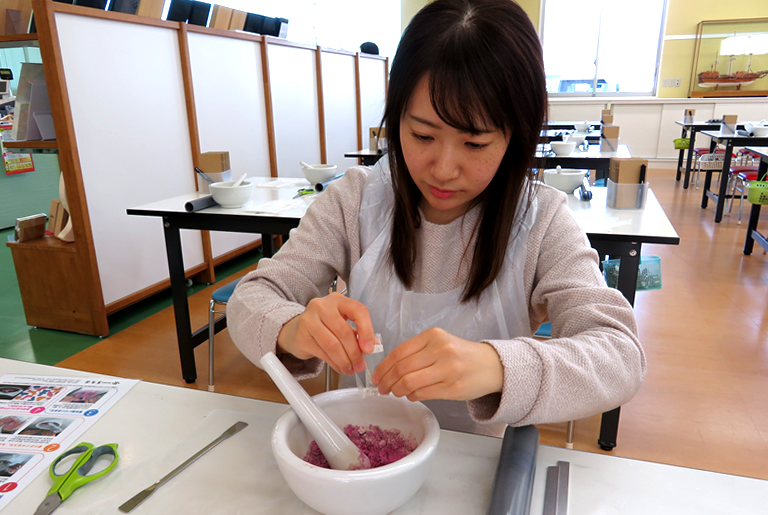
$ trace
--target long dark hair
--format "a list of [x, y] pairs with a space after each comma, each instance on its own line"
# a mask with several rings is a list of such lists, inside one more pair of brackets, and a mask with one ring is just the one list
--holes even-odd
[[395, 197], [394, 215], [389, 257], [397, 276], [408, 289], [412, 286], [417, 252], [416, 231], [421, 223], [418, 207], [422, 196], [407, 170], [400, 139], [400, 122], [406, 111], [411, 94], [422, 77], [428, 76], [432, 106], [439, 117], [450, 126], [469, 133], [477, 133], [479, 128], [496, 127], [511, 136], [506, 152], [492, 181], [470, 207], [480, 204], [481, 210], [469, 276], [461, 301], [476, 299], [491, 285], [501, 270], [515, 223], [526, 211], [533, 194], [528, 176], [535, 161], [535, 152], [547, 107], [546, 85], [541, 45], [534, 27], [522, 8], [511, 0], [435, 0], [417, 13], [402, 35], [392, 66], [383, 121], [387, 128], [389, 158]]

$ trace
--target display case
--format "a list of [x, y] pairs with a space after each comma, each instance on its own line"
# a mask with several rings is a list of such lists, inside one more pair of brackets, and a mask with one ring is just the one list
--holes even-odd
[[768, 96], [768, 18], [750, 18], [748, 19], [715, 20], [703, 21], [698, 24], [688, 97]]

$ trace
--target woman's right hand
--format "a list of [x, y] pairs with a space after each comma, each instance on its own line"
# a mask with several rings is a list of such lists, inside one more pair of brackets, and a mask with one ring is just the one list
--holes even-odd
[[[364, 304], [338, 293], [332, 293], [327, 296], [313, 299], [309, 302], [304, 312], [285, 324], [278, 335], [277, 346], [278, 352], [287, 352], [300, 359], [319, 358], [327, 363], [337, 372], [349, 375], [363, 370], [365, 366], [363, 353], [369, 353], [373, 350], [374, 334], [368, 309]], [[349, 321], [354, 322], [357, 329], [350, 325]]]

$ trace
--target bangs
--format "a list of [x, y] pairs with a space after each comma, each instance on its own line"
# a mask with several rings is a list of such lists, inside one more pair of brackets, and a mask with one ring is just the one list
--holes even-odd
[[458, 130], [472, 134], [479, 134], [499, 129], [508, 133], [510, 128], [503, 111], [509, 101], [487, 80], [494, 75], [482, 70], [478, 60], [467, 56], [449, 54], [451, 58], [439, 60], [443, 62], [429, 71], [430, 95], [433, 109], [442, 121]]

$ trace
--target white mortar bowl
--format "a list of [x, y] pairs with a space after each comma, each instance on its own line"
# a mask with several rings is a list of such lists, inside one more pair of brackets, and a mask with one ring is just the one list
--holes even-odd
[[238, 208], [250, 200], [252, 193], [253, 186], [251, 182], [244, 181], [237, 187], [232, 187], [235, 181], [228, 181], [224, 182], [218, 182], [210, 184], [209, 187], [212, 197], [221, 207], [228, 208]]
[[764, 137], [768, 136], [768, 125], [753, 124], [747, 123], [745, 125], [745, 129], [748, 133], [752, 134], [756, 137]]
[[337, 165], [317, 164], [310, 167], [302, 166], [302, 171], [305, 177], [313, 186], [316, 184], [328, 181], [337, 175]]
[[361, 397], [356, 387], [320, 393], [312, 398], [342, 430], [347, 424], [362, 425], [376, 424], [383, 429], [398, 429], [406, 436], [411, 435], [420, 443], [412, 453], [400, 460], [385, 466], [366, 470], [343, 471], [320, 468], [303, 461], [313, 439], [293, 410], [286, 411], [277, 422], [272, 432], [272, 449], [280, 471], [291, 489], [305, 504], [326, 515], [382, 515], [392, 512], [407, 502], [419, 489], [426, 478], [430, 462], [438, 444], [440, 431], [438, 422], [433, 413], [423, 404], [390, 395]]
[[576, 141], [568, 140], [570, 141], [554, 141], [550, 142], [550, 146], [557, 156], [567, 156], [571, 154], [575, 149], [577, 145]]
[[582, 180], [586, 174], [588, 170], [576, 169], [562, 168], [559, 174], [556, 169], [545, 169], [543, 172], [543, 177], [544, 183], [557, 189], [568, 193], [572, 192], [582, 184]]
[[584, 121], [586, 122], [578, 122], [574, 123], [574, 128], [579, 132], [585, 133], [590, 129], [591, 125], [588, 121]]
[[570, 141], [575, 142], [577, 146], [579, 146], [583, 144], [588, 134], [584, 133], [580, 133], [576, 132], [578, 133], [571, 133], [568, 139], [568, 141]]

